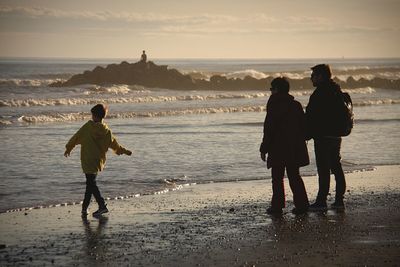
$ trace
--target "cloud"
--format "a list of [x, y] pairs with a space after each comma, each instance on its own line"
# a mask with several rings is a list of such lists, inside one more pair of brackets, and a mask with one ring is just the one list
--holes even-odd
[[0, 6], [0, 17], [26, 17], [34, 19], [49, 18], [85, 19], [90, 20], [108, 21], [113, 20], [118, 20], [126, 22], [141, 22], [178, 23], [182, 24], [186, 23], [191, 24], [200, 24], [207, 23], [212, 24], [216, 23], [238, 21], [234, 16], [222, 15], [203, 14], [191, 16], [178, 16], [162, 14], [148, 13], [121, 12], [119, 13], [107, 11], [99, 11], [95, 12], [91, 11], [66, 11], [41, 7], [12, 7]]
[[[7, 31], [16, 30], [14, 25], [22, 25], [19, 31], [26, 31], [26, 26], [30, 26], [34, 30], [35, 23], [37, 23], [36, 31], [42, 32], [53, 27], [57, 31], [80, 31], [85, 33], [120, 32], [128, 31], [148, 36], [186, 35], [191, 36], [203, 36], [217, 34], [243, 34], [298, 33], [332, 33], [337, 32], [360, 33], [390, 31], [398, 31], [398, 28], [392, 28], [366, 27], [355, 25], [342, 25], [322, 17], [314, 16], [298, 16], [276, 17], [261, 13], [249, 15], [237, 16], [222, 14], [169, 15], [169, 14], [127, 12], [93, 11], [67, 11], [42, 7], [14, 7], [0, 6], [0, 19], [8, 23], [8, 29], [4, 22], [1, 28], [3, 32]], [[49, 22], [69, 19], [71, 23], [46, 23], [45, 30], [42, 21]], [[13, 23], [19, 20], [25, 20], [31, 18], [32, 25]]]

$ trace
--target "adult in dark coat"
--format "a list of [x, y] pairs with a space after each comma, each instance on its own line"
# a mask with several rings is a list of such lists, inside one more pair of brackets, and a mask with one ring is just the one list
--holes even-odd
[[309, 164], [309, 158], [305, 138], [305, 118], [302, 106], [299, 102], [294, 100], [294, 97], [289, 94], [289, 83], [285, 77], [280, 77], [274, 79], [271, 83], [271, 95], [267, 104], [267, 113], [264, 125], [264, 134], [262, 143], [260, 147], [261, 158], [265, 162], [267, 154], [267, 168], [271, 168], [272, 178], [273, 195], [271, 203], [271, 207], [266, 211], [269, 213], [280, 213], [285, 206], [284, 185], [283, 181], [285, 169], [288, 177], [290, 186], [293, 193], [294, 205], [293, 213], [303, 213], [307, 211], [309, 204], [304, 184], [299, 172], [299, 168]]
[[312, 69], [311, 80], [316, 88], [310, 97], [309, 102], [306, 108], [307, 132], [307, 139], [314, 139], [314, 144], [317, 168], [318, 173], [319, 189], [316, 201], [310, 207], [310, 211], [323, 211], [327, 210], [327, 197], [329, 192], [331, 171], [334, 174], [336, 182], [335, 202], [332, 204], [332, 208], [341, 209], [345, 208], [343, 199], [346, 188], [345, 176], [342, 168], [340, 151], [342, 139], [336, 135], [336, 130], [332, 122], [336, 121], [338, 115], [334, 108], [338, 94], [341, 94], [341, 87], [331, 79], [332, 73], [329, 65], [324, 64], [320, 64], [310, 68]]

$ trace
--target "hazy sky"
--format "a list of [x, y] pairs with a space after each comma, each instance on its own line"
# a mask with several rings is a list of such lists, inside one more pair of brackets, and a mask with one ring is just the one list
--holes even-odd
[[95, 58], [132, 58], [139, 57], [142, 50], [146, 50], [149, 58], [315, 58], [348, 57], [400, 57], [400, 0], [257, 0], [158, 0], [95, 1], [75, 0], [52, 0], [12, 1], [0, 0], [0, 56], [16, 57], [72, 57]]

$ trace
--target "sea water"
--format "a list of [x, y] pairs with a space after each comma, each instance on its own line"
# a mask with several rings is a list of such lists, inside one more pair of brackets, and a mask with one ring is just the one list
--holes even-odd
[[[269, 96], [268, 84], [263, 91], [248, 90], [238, 91], [209, 91], [171, 90], [160, 88], [148, 88], [136, 85], [85, 85], [60, 88], [48, 87], [50, 83], [59, 80], [66, 80], [74, 74], [123, 60], [49, 59], [0, 59], [0, 66], [0, 212], [19, 208], [45, 206], [74, 202], [82, 199], [85, 187], [85, 179], [80, 166], [78, 146], [67, 159], [63, 155], [67, 141], [90, 117], [90, 108], [97, 103], [106, 103], [110, 111], [106, 121], [121, 144], [134, 152], [131, 157], [117, 156], [109, 151], [105, 170], [98, 175], [98, 183], [103, 195], [108, 198], [159, 193], [198, 183], [270, 179], [270, 172], [260, 158], [258, 150], [262, 136], [266, 102]], [[367, 87], [352, 89], [342, 88], [351, 94], [354, 103], [355, 127], [351, 135], [342, 139], [342, 163], [347, 172], [362, 170], [385, 164], [400, 164], [400, 90]], [[233, 60], [153, 60], [156, 64], [167, 65], [184, 73], [207, 79], [214, 74], [240, 78], [249, 75], [257, 78], [284, 75], [294, 80], [310, 76], [310, 67], [318, 63], [331, 63], [335, 77], [345, 80], [349, 77], [371, 79], [375, 77], [386, 79], [400, 79], [400, 59], [274, 60]], [[312, 164], [301, 169], [303, 176], [316, 174], [312, 139], [307, 143]], [[290, 92], [305, 108], [313, 88]]]

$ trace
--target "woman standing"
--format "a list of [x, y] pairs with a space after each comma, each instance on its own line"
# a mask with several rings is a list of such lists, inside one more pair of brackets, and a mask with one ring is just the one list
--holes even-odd
[[289, 81], [284, 77], [279, 77], [271, 81], [271, 95], [267, 104], [267, 113], [264, 125], [264, 134], [262, 143], [260, 147], [261, 159], [265, 162], [267, 154], [267, 169], [272, 168], [272, 183], [273, 193], [271, 205], [266, 212], [270, 214], [280, 214], [285, 206], [284, 185], [283, 181], [285, 169], [286, 170], [293, 196], [295, 208], [291, 211], [296, 214], [301, 214], [307, 212], [309, 203], [304, 184], [299, 171], [300, 167], [305, 166], [309, 164], [309, 158], [305, 138], [305, 117], [303, 109], [300, 103], [293, 98], [289, 93]]

